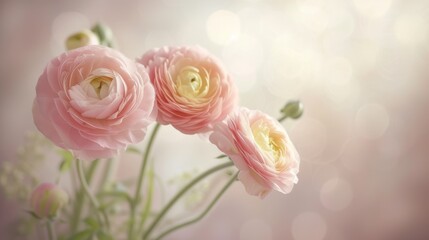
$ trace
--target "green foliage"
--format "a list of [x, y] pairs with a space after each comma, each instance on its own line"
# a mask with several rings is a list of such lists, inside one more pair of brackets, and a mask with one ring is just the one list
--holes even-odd
[[73, 162], [74, 157], [73, 157], [72, 153], [66, 150], [61, 149], [59, 152], [62, 157], [62, 161], [60, 164], [59, 169], [61, 173], [62, 173], [66, 172], [70, 170]]

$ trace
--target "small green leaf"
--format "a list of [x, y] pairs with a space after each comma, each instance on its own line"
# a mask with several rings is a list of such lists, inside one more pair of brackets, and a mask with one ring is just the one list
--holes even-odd
[[86, 229], [71, 236], [68, 240], [89, 240], [91, 239], [94, 232], [93, 229]]
[[223, 154], [218, 156], [217, 155], [216, 159], [221, 159], [227, 157], [227, 155]]
[[84, 221], [87, 226], [91, 229], [95, 230], [99, 229], [99, 224], [96, 219], [95, 219], [91, 217], [87, 217]]

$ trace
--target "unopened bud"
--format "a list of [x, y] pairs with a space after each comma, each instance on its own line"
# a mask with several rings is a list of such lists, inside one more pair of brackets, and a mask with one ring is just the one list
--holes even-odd
[[281, 109], [281, 113], [283, 113], [284, 117], [288, 118], [297, 119], [302, 116], [304, 109], [303, 105], [300, 101], [296, 100], [294, 101], [290, 101]]
[[68, 196], [66, 192], [56, 185], [51, 183], [43, 183], [37, 187], [33, 192], [31, 196], [30, 203], [32, 209], [34, 213], [40, 218], [52, 218], [56, 216], [63, 206], [67, 204], [68, 200]]
[[68, 37], [65, 44], [67, 49], [67, 50], [71, 50], [77, 48], [90, 45], [99, 45], [100, 43], [98, 36], [90, 30], [86, 29], [85, 29]]

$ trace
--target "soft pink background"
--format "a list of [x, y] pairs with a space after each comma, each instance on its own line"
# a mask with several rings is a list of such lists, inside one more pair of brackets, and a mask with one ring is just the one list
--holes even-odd
[[[240, 184], [235, 184], [227, 193], [208, 217], [199, 223], [165, 239], [281, 240], [402, 239], [429, 239], [429, 67], [429, 2], [425, 0], [315, 0], [301, 1], [262, 0], [208, 1], [186, 0], [134, 1], [23, 1], [8, 0], [0, 2], [0, 47], [1, 161], [14, 161], [16, 149], [22, 144], [26, 133], [35, 130], [32, 120], [31, 109], [36, 81], [48, 61], [63, 51], [63, 40], [68, 34], [101, 21], [111, 26], [117, 39], [117, 48], [131, 58], [137, 57], [150, 48], [163, 45], [198, 44], [206, 48], [221, 59], [234, 76], [240, 90], [241, 105], [261, 110], [278, 117], [278, 110], [290, 98], [300, 98], [305, 106], [305, 114], [298, 122], [288, 121], [285, 125], [302, 158], [300, 181], [290, 195], [272, 194], [263, 200], [247, 195]], [[216, 148], [194, 136], [184, 136], [169, 127], [162, 129], [153, 156], [157, 170], [167, 181], [184, 171], [201, 170], [218, 161], [211, 158], [219, 154]], [[6, 235], [20, 208], [0, 191], [0, 239], [13, 239]], [[120, 163], [119, 177], [136, 175], [139, 159], [130, 157]], [[42, 177], [52, 181], [57, 177], [52, 168]]]

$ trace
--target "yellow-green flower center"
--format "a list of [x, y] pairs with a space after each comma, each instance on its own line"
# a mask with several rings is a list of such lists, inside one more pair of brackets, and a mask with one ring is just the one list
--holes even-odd
[[112, 78], [105, 76], [98, 76], [96, 77], [90, 81], [90, 83], [97, 95], [99, 99], [102, 99], [108, 95], [108, 90], [110, 85], [112, 81]]
[[252, 133], [256, 143], [261, 150], [266, 153], [270, 157], [266, 159], [268, 164], [275, 168], [276, 170], [280, 171], [285, 168], [285, 163], [282, 158], [284, 152], [283, 141], [281, 135], [271, 129], [269, 124], [268, 124], [263, 120], [258, 120], [251, 125]]
[[200, 69], [196, 68], [192, 66], [187, 66], [182, 68], [177, 76], [176, 80], [176, 84], [177, 92], [182, 96], [190, 100], [194, 100], [207, 94], [209, 85], [209, 77], [206, 71], [201, 73]]

